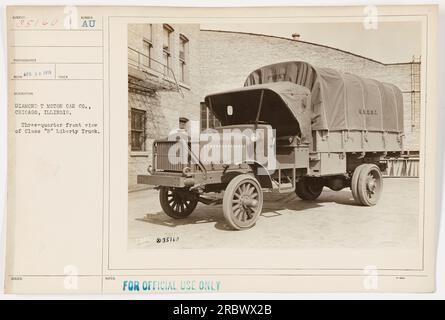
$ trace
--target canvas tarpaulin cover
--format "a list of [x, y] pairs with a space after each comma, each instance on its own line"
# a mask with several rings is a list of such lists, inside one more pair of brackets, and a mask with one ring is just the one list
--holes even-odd
[[252, 72], [247, 78], [244, 85], [248, 86], [276, 82], [287, 81], [301, 85], [309, 89], [312, 95], [312, 113], [311, 118], [312, 130], [326, 130], [330, 131], [347, 130], [378, 131], [403, 133], [403, 101], [402, 94], [399, 88], [392, 84], [379, 82], [375, 80], [362, 78], [348, 73], [342, 73], [330, 68], [319, 68], [302, 61], [292, 61], [265, 66]]
[[[213, 94], [206, 96], [205, 101], [222, 125], [246, 124], [255, 122], [258, 115], [258, 121], [270, 124], [276, 131], [277, 136], [298, 135], [305, 141], [310, 137], [311, 131], [311, 123], [309, 106], [310, 102], [310, 91], [306, 88], [287, 81], [285, 82], [268, 83], [260, 85], [254, 85], [238, 89]], [[227, 115], [227, 106], [232, 106], [233, 110], [233, 115]]]

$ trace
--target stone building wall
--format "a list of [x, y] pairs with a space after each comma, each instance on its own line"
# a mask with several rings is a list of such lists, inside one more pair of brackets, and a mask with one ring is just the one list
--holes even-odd
[[[190, 120], [199, 120], [199, 108], [200, 98], [194, 91], [199, 84], [199, 71], [198, 64], [199, 60], [198, 47], [199, 25], [187, 24], [169, 24], [173, 29], [171, 45], [171, 68], [173, 72], [169, 72], [165, 77], [161, 77], [159, 81], [168, 81], [172, 84], [170, 89], [157, 89], [156, 80], [151, 80], [144, 85], [149, 89], [154, 89], [149, 93], [142, 93], [129, 90], [128, 95], [128, 141], [131, 142], [131, 109], [134, 108], [146, 111], [146, 135], [145, 150], [141, 152], [131, 151], [130, 142], [128, 149], [128, 182], [130, 190], [135, 187], [138, 174], [146, 174], [148, 165], [152, 163], [152, 144], [155, 139], [165, 138], [171, 130], [178, 128], [179, 118], [184, 117]], [[179, 80], [179, 43], [180, 35], [186, 36], [188, 40], [187, 61], [187, 75], [184, 83]], [[152, 58], [162, 63], [162, 40], [163, 24], [153, 24], [152, 39], [153, 46], [152, 51]], [[128, 46], [140, 51], [144, 50], [142, 44], [141, 25], [132, 24], [128, 28]], [[153, 63], [152, 68], [159, 73], [163, 72], [163, 64]]]

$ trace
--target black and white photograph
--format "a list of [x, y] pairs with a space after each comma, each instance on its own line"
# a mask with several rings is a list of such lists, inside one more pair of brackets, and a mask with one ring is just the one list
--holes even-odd
[[144, 23], [128, 25], [128, 249], [278, 248], [309, 249], [416, 249], [419, 245], [419, 199], [421, 103], [421, 24], [417, 22], [358, 21], [341, 23], [197, 24]]
[[440, 8], [436, 5], [348, 5], [308, 6], [289, 5], [233, 6], [159, 6], [143, 4], [139, 6], [91, 6], [87, 5], [9, 6], [5, 12], [6, 134], [5, 251], [4, 268], [0, 259], [0, 273], [4, 275], [4, 291], [8, 294], [106, 294], [154, 300], [179, 296], [202, 299], [232, 295], [266, 298], [265, 303], [236, 305], [218, 301], [204, 309], [188, 304], [175, 304], [167, 314], [208, 317], [212, 315], [271, 312], [269, 301], [277, 294], [295, 295], [337, 293], [355, 298], [355, 293], [409, 294], [434, 293], [443, 276], [439, 273], [442, 249], [439, 239], [443, 151], [440, 138], [444, 116], [441, 107], [439, 79], [442, 75], [439, 50]]

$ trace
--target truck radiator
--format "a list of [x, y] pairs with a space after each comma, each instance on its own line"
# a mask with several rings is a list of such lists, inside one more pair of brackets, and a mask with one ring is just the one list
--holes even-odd
[[183, 162], [175, 163], [170, 162], [168, 154], [171, 147], [177, 143], [176, 141], [156, 141], [154, 145], [154, 159], [153, 163], [155, 163], [155, 170], [164, 171], [171, 171], [182, 172], [184, 168], [189, 165], [190, 162], [189, 155], [187, 159], [187, 163], [181, 163]]

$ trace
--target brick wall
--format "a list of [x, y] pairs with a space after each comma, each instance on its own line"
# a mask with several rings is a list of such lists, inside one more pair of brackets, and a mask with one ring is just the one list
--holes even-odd
[[[188, 75], [185, 84], [176, 79], [180, 86], [178, 91], [175, 84], [171, 90], [158, 90], [151, 94], [128, 91], [128, 99], [129, 117], [128, 121], [129, 135], [128, 139], [130, 143], [130, 122], [131, 108], [146, 110], [147, 119], [146, 123], [147, 133], [146, 148], [145, 152], [132, 152], [129, 142], [128, 155], [128, 163], [129, 189], [135, 188], [138, 174], [146, 174], [148, 165], [152, 163], [152, 144], [154, 140], [166, 137], [171, 130], [178, 128], [179, 118], [184, 117], [190, 120], [199, 120], [199, 109], [200, 97], [195, 92], [195, 88], [199, 86], [200, 81], [199, 58], [197, 40], [199, 33], [199, 25], [169, 24], [173, 29], [171, 45], [171, 68], [177, 78], [179, 74], [179, 40], [181, 34], [187, 37], [189, 41], [188, 45], [187, 60]], [[162, 62], [162, 24], [153, 24], [153, 31], [152, 36], [153, 48], [152, 55], [155, 60]], [[128, 36], [128, 45], [137, 50], [142, 50], [142, 38], [140, 34], [140, 25], [129, 25]], [[175, 82], [171, 74], [168, 74], [169, 81]], [[147, 88], [151, 87], [151, 83], [146, 83]], [[153, 69], [159, 64], [154, 63]], [[163, 72], [159, 67], [156, 71]]]

